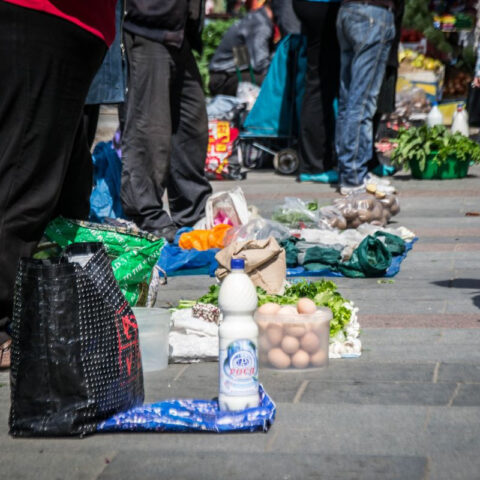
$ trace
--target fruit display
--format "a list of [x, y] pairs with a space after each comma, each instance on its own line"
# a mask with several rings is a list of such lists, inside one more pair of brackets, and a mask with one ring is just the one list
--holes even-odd
[[307, 298], [300, 298], [296, 306], [292, 305], [281, 306], [275, 303], [266, 303], [259, 307], [255, 315], [255, 319], [259, 328], [259, 360], [261, 366], [272, 367], [278, 369], [301, 369], [326, 366], [328, 362], [329, 342], [329, 324], [333, 314], [330, 309], [316, 306], [315, 302]]
[[413, 50], [407, 49], [399, 51], [398, 58], [400, 65], [400, 70], [405, 71], [413, 71], [419, 69], [424, 70], [435, 71], [439, 71], [443, 67], [443, 63], [440, 61], [424, 55]]

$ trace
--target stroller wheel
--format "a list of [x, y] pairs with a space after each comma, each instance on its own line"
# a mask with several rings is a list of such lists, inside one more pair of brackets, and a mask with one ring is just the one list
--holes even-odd
[[296, 151], [290, 148], [286, 148], [276, 153], [273, 160], [274, 169], [280, 174], [289, 175], [294, 174], [297, 170], [299, 166], [299, 162]]

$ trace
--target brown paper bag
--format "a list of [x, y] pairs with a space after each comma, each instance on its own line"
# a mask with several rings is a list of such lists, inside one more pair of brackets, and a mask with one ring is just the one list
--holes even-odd
[[279, 246], [277, 242], [272, 236], [267, 239], [261, 240], [252, 240], [232, 243], [224, 249], [217, 253], [215, 257], [219, 264], [216, 275], [221, 281], [230, 271], [230, 263], [232, 258], [237, 258], [244, 259], [245, 263], [245, 271], [255, 285], [260, 287], [270, 294], [283, 294], [286, 277], [286, 259], [285, 250]]

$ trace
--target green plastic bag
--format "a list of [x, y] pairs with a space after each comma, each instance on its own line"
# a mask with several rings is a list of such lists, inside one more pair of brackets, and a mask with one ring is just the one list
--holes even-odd
[[401, 237], [382, 231], [377, 231], [373, 236], [376, 238], [383, 238], [385, 246], [392, 256], [396, 256], [401, 255], [405, 252], [406, 248], [405, 241]]
[[114, 227], [109, 225], [71, 220], [60, 217], [50, 222], [44, 233], [48, 239], [63, 248], [72, 243], [87, 242], [100, 242], [104, 244], [108, 254], [112, 259], [112, 266], [116, 280], [130, 305], [135, 306], [140, 306], [145, 304], [149, 285], [152, 279], [152, 272], [160, 256], [165, 240], [145, 232], [141, 232], [123, 227]]
[[384, 244], [379, 239], [369, 235], [364, 239], [354, 251], [349, 261], [339, 264], [338, 269], [344, 276], [355, 278], [372, 277], [383, 276], [391, 265], [392, 255]]

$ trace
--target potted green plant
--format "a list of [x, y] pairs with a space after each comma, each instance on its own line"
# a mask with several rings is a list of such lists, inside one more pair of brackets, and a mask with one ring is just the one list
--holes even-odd
[[438, 125], [431, 128], [425, 126], [400, 129], [398, 138], [394, 140], [397, 145], [392, 155], [392, 162], [399, 167], [411, 171], [413, 177], [421, 179], [442, 179], [461, 178], [466, 176], [471, 162], [480, 163], [480, 145], [472, 140], [458, 133], [452, 133], [443, 126]]

